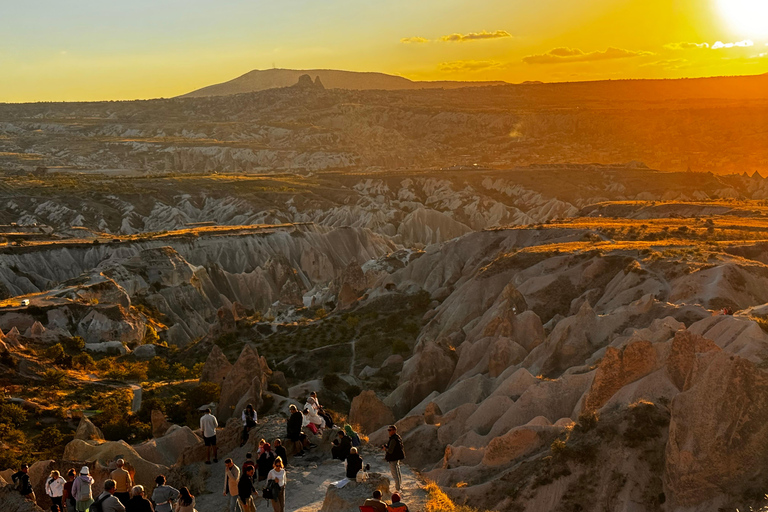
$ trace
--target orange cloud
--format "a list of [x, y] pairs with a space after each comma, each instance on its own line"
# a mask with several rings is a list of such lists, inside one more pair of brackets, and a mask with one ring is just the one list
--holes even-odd
[[447, 42], [468, 42], [482, 40], [506, 38], [510, 38], [513, 36], [505, 30], [498, 30], [493, 32], [482, 31], [480, 32], [472, 32], [465, 34], [456, 33], [448, 35], [442, 36], [440, 40]]
[[462, 72], [473, 72], [496, 68], [500, 67], [502, 64], [499, 62], [486, 60], [482, 61], [472, 60], [459, 60], [461, 61], [443, 62], [437, 67], [440, 71], [449, 73]]
[[403, 38], [399, 41], [404, 44], [417, 43], [415, 44], [425, 43], [429, 42], [429, 39], [421, 37], [415, 36], [417, 37], [412, 37]]
[[595, 61], [636, 57], [654, 55], [652, 52], [639, 51], [635, 51], [618, 48], [610, 47], [603, 51], [585, 52], [576, 48], [559, 47], [552, 50], [544, 54], [531, 55], [523, 58], [523, 62], [530, 64], [548, 64]]

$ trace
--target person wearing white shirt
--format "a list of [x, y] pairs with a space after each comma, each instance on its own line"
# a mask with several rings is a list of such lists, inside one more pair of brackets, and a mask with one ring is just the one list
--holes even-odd
[[206, 448], [207, 456], [206, 464], [211, 464], [211, 448], [213, 451], [213, 462], [218, 462], [217, 455], [217, 449], [216, 429], [218, 426], [218, 422], [215, 416], [211, 414], [210, 408], [207, 408], [204, 415], [200, 418], [200, 427]]
[[285, 486], [287, 480], [283, 462], [281, 458], [277, 457], [274, 463], [274, 467], [268, 474], [267, 480], [271, 482], [273, 481], [279, 486], [279, 491], [273, 494], [272, 503], [274, 512], [285, 512]]
[[51, 498], [52, 506], [58, 506], [58, 510], [64, 510], [62, 501], [64, 486], [66, 483], [65, 479], [61, 477], [59, 471], [53, 470], [50, 474], [49, 478], [46, 480], [45, 487], [46, 494]]

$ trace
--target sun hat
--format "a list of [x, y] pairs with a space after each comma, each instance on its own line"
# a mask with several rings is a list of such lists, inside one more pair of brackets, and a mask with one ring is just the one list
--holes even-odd
[[80, 474], [83, 475], [89, 475], [89, 469], [87, 466], [83, 466], [80, 471]]

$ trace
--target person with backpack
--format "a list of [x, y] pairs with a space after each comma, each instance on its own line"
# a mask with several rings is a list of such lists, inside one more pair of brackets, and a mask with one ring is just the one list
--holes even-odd
[[180, 492], [176, 489], [170, 486], [166, 485], [166, 477], [163, 475], [158, 475], [155, 480], [156, 486], [152, 494], [152, 500], [155, 504], [155, 512], [172, 512], [172, 503], [180, 497]]
[[259, 457], [257, 462], [258, 472], [258, 481], [265, 481], [269, 472], [274, 466], [274, 462], [276, 459], [275, 453], [273, 452], [269, 443], [265, 443], [262, 454]]
[[257, 424], [257, 414], [252, 404], [248, 404], [243, 411], [241, 416], [243, 427], [241, 438], [240, 447], [244, 446], [248, 439], [250, 430], [252, 430]]
[[116, 497], [114, 496], [116, 489], [116, 481], [109, 479], [104, 482], [104, 492], [100, 494], [98, 498], [93, 502], [89, 508], [89, 512], [125, 512], [125, 507], [121, 501]]
[[75, 498], [73, 497], [72, 488], [75, 479], [77, 475], [75, 468], [71, 468], [66, 473], [67, 477], [67, 481], [64, 486], [63, 489], [62, 501], [66, 508], [64, 510], [67, 512], [75, 512], [76, 502]]
[[72, 487], [72, 494], [76, 501], [75, 508], [76, 512], [86, 512], [94, 501], [92, 493], [92, 484], [94, 483], [94, 479], [90, 476], [88, 466], [83, 466], [78, 477], [74, 481]]
[[269, 482], [268, 486], [272, 487], [272, 504], [274, 512], [285, 512], [285, 487], [287, 479], [282, 460], [278, 456], [275, 460], [273, 469], [269, 473], [267, 478]]
[[400, 461], [405, 458], [403, 443], [401, 438], [397, 433], [397, 427], [394, 425], [390, 425], [387, 430], [390, 437], [387, 444], [382, 446], [382, 448], [385, 452], [385, 460], [389, 463], [392, 475], [395, 482], [395, 487], [397, 491], [401, 491], [401, 487], [402, 479], [400, 467]]
[[49, 478], [46, 480], [45, 487], [46, 494], [50, 497], [52, 503], [51, 508], [51, 512], [65, 512], [63, 501], [62, 502], [63, 497], [64, 487], [66, 483], [65, 479], [61, 477], [59, 471], [53, 470], [50, 474]]
[[28, 464], [22, 464], [19, 471], [13, 474], [11, 477], [15, 487], [24, 498], [36, 504], [36, 497], [28, 473]]

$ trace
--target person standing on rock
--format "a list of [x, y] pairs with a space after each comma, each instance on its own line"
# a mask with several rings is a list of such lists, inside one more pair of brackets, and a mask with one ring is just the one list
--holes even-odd
[[62, 502], [64, 487], [66, 483], [65, 479], [61, 477], [59, 471], [53, 470], [50, 474], [49, 478], [46, 480], [45, 487], [46, 494], [50, 497], [52, 503], [51, 510], [53, 512], [65, 512], [64, 506]]
[[248, 466], [244, 474], [240, 478], [238, 482], [238, 502], [241, 512], [255, 512], [256, 508], [254, 502], [253, 495], [256, 491], [253, 483], [254, 473], [254, 466]]
[[287, 466], [287, 453], [285, 448], [282, 444], [281, 439], [277, 438], [273, 442], [275, 456], [281, 458], [282, 461], [284, 461], [284, 465]]
[[130, 473], [124, 469], [125, 460], [121, 458], [116, 460], [117, 468], [110, 473], [110, 478], [116, 482], [116, 489], [114, 496], [121, 501], [124, 505], [130, 500], [130, 492], [133, 486], [133, 482]]
[[36, 503], [36, 499], [29, 475], [28, 474], [28, 464], [22, 464], [19, 471], [15, 473], [11, 476], [13, 482], [16, 488], [23, 497], [27, 500]]
[[74, 481], [72, 487], [72, 494], [76, 501], [76, 505], [75, 508], [76, 512], [86, 512], [93, 502], [92, 487], [91, 487], [95, 480], [89, 475], [89, 469], [87, 466], [83, 466], [78, 477]]
[[229, 512], [237, 512], [238, 488], [238, 483], [240, 479], [240, 470], [233, 462], [231, 458], [225, 459], [225, 475], [223, 495], [225, 496], [229, 496]]
[[274, 466], [274, 462], [276, 457], [269, 443], [265, 443], [262, 454], [258, 457], [257, 465], [258, 469], [257, 473], [258, 477], [258, 481], [265, 481], [269, 472]]
[[145, 498], [145, 488], [141, 485], [136, 485], [131, 490], [132, 497], [126, 505], [126, 512], [154, 512], [151, 502]]
[[104, 492], [100, 494], [94, 503], [97, 503], [101, 505], [100, 511], [104, 512], [125, 512], [125, 505], [116, 497], [114, 495], [116, 491], [116, 481], [109, 479], [104, 482]]
[[275, 460], [273, 469], [268, 474], [268, 480], [277, 483], [278, 488], [274, 494], [273, 492], [272, 504], [274, 512], [285, 512], [285, 497], [286, 499], [285, 486], [287, 481], [286, 472], [284, 468], [283, 461], [278, 456]]
[[206, 464], [211, 464], [211, 449], [213, 452], [213, 462], [218, 462], [217, 455], [217, 446], [216, 429], [218, 426], [218, 422], [215, 416], [211, 414], [210, 408], [207, 408], [200, 420], [200, 426], [206, 448], [207, 457]]
[[248, 404], [243, 411], [241, 416], [243, 427], [241, 438], [240, 447], [244, 446], [247, 441], [249, 436], [249, 432], [257, 425], [257, 414], [254, 409], [252, 404]]
[[77, 474], [75, 468], [71, 468], [66, 472], [67, 477], [67, 481], [63, 488], [63, 493], [62, 500], [66, 508], [66, 512], [75, 512], [76, 502], [72, 492], [72, 487]]
[[292, 404], [289, 409], [291, 414], [287, 422], [287, 437], [294, 443], [296, 452], [295, 457], [303, 457], [304, 453], [305, 443], [307, 439], [306, 435], [302, 431], [303, 421], [304, 415], [298, 410], [296, 406]]
[[400, 461], [405, 458], [403, 443], [401, 438], [397, 433], [397, 427], [394, 425], [390, 425], [387, 430], [390, 437], [387, 444], [382, 446], [382, 448], [385, 452], [385, 460], [389, 463], [392, 475], [395, 482], [395, 487], [397, 491], [401, 490], [402, 477], [400, 467]]
[[158, 475], [155, 480], [156, 486], [152, 494], [152, 500], [155, 504], [155, 512], [172, 512], [172, 503], [180, 497], [180, 492], [176, 489], [170, 486], [166, 485], [166, 477], [163, 475]]
[[387, 505], [382, 499], [382, 494], [380, 490], [375, 490], [371, 498], [366, 499], [363, 505], [365, 507], [371, 507], [376, 512], [387, 512]]

